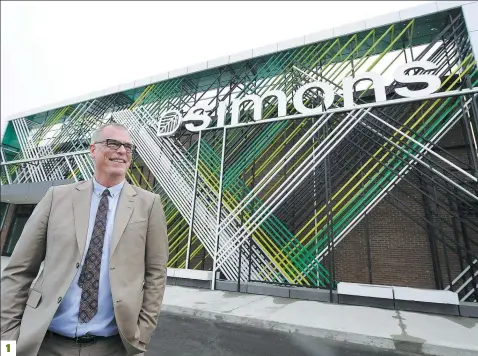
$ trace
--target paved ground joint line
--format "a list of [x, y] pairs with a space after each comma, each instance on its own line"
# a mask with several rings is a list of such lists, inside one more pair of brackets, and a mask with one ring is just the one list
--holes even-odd
[[[258, 299], [256, 299], [245, 304], [241, 306], [236, 307], [226, 312], [230, 312], [229, 313], [234, 311], [240, 308], [245, 307], [252, 304], [257, 302], [266, 298], [268, 296], [264, 296]], [[233, 292], [232, 292], [230, 293], [235, 293]], [[250, 295], [252, 295], [251, 293]]]

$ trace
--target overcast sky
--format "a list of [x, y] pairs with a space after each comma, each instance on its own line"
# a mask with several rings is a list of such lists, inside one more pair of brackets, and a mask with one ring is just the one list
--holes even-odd
[[25, 2], [1, 1], [1, 106], [2, 134], [4, 127], [3, 122], [9, 115], [141, 78], [180, 68], [227, 55], [304, 35], [425, 3], [431, 1], [306, 1], [192, 2], [177, 1], [173, 2], [108, 1], [74, 2]]

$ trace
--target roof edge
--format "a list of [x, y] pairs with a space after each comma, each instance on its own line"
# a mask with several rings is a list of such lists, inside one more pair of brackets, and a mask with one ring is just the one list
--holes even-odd
[[263, 56], [305, 45], [311, 44], [322, 41], [369, 29], [381, 27], [389, 24], [436, 13], [463, 6], [478, 1], [436, 1], [412, 7], [371, 18], [347, 24], [327, 30], [321, 31], [260, 47], [217, 58], [212, 60], [142, 78], [137, 80], [112, 86], [107, 88], [91, 92], [86, 94], [28, 110], [7, 116], [5, 123], [18, 118], [25, 117], [89, 100], [121, 92], [189, 74], [198, 72]]

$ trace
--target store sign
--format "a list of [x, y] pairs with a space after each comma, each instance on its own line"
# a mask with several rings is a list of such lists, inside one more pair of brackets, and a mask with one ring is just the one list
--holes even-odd
[[[225, 125], [226, 112], [228, 104], [222, 101], [217, 110], [217, 119], [216, 128], [233, 128], [239, 126], [240, 108], [243, 103], [252, 101], [254, 113], [253, 118], [255, 122], [262, 121], [262, 108], [265, 98], [273, 97], [277, 98], [278, 116], [282, 119], [287, 119], [287, 101], [286, 94], [279, 90], [271, 90], [260, 96], [254, 94], [232, 100], [231, 117], [231, 124]], [[436, 64], [429, 61], [418, 61], [407, 63], [397, 68], [394, 73], [393, 78], [397, 82], [405, 84], [412, 84], [421, 83], [426, 84], [425, 88], [413, 91], [405, 87], [395, 89], [396, 93], [405, 98], [417, 98], [432, 94], [438, 90], [441, 84], [439, 76], [431, 74], [414, 74], [408, 71], [415, 69], [429, 71], [437, 68]], [[325, 82], [316, 81], [307, 84], [299, 88], [293, 96], [293, 104], [298, 113], [310, 115], [325, 114], [332, 105], [336, 95], [333, 86]], [[205, 103], [200, 103], [190, 109], [184, 117], [176, 110], [169, 111], [159, 118], [157, 134], [161, 137], [173, 135], [179, 128], [183, 123], [186, 129], [192, 132], [197, 132], [211, 127], [212, 118], [207, 113], [213, 109]], [[354, 86], [363, 80], [372, 81], [375, 95], [376, 102], [387, 102], [384, 79], [380, 74], [373, 72], [364, 72], [354, 77], [347, 77], [342, 80], [343, 96], [343, 109], [347, 110], [358, 109], [364, 106], [355, 103], [353, 98]], [[311, 89], [319, 89], [322, 93], [323, 102], [317, 108], [309, 108], [304, 105], [303, 98], [305, 93]]]

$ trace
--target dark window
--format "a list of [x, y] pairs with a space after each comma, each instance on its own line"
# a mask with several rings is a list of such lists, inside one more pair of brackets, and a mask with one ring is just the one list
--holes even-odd
[[5, 220], [8, 209], [9, 204], [2, 202], [0, 204], [0, 230], [4, 228], [3, 227]]
[[21, 235], [25, 225], [32, 213], [36, 205], [16, 205], [12, 223], [10, 227], [9, 231], [2, 254], [5, 256], [11, 256], [12, 253]]

